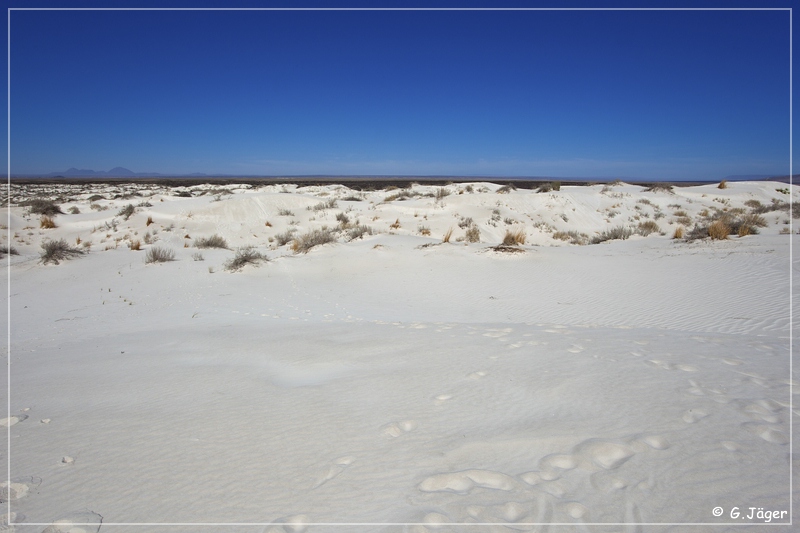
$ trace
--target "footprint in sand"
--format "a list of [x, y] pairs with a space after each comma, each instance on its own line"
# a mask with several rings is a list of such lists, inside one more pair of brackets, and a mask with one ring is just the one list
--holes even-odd
[[311, 521], [308, 515], [300, 514], [298, 515], [294, 515], [276, 520], [275, 523], [280, 525], [273, 525], [265, 529], [263, 533], [303, 533], [308, 529], [308, 525]]
[[23, 478], [17, 478], [0, 483], [0, 503], [4, 503], [18, 500], [27, 496], [30, 492], [41, 484], [42, 479], [37, 477], [25, 477]]
[[6, 418], [0, 419], [0, 427], [4, 427], [7, 428], [12, 426], [27, 419], [28, 415], [20, 414], [16, 415]]
[[467, 379], [477, 380], [482, 378], [486, 376], [488, 372], [484, 371], [477, 371], [471, 373], [467, 375]]
[[351, 464], [355, 461], [355, 457], [349, 456], [345, 456], [335, 460], [333, 465], [331, 465], [326, 473], [321, 477], [317, 481], [312, 487], [312, 489], [318, 488], [339, 475]]
[[742, 427], [748, 431], [758, 436], [764, 440], [771, 443], [781, 445], [788, 444], [789, 440], [785, 433], [778, 428], [763, 424], [753, 423], [749, 422], [742, 424]]
[[434, 402], [436, 405], [440, 405], [452, 399], [454, 395], [448, 394], [439, 394], [441, 395], [438, 395], [434, 398]]
[[575, 353], [576, 354], [581, 352], [585, 349], [582, 345], [573, 344], [567, 351], [571, 353]]
[[383, 427], [382, 432], [385, 435], [392, 438], [396, 438], [406, 433], [413, 431], [417, 427], [417, 423], [413, 419], [400, 422], [393, 422]]
[[461, 494], [467, 494], [476, 487], [496, 490], [509, 491], [517, 487], [518, 483], [510, 476], [499, 472], [475, 469], [458, 472], [438, 474], [427, 478], [420, 483], [418, 489], [424, 492], [451, 492]]
[[585, 462], [589, 462], [606, 470], [612, 470], [619, 467], [635, 455], [634, 450], [626, 444], [617, 442], [594, 439], [589, 439], [577, 445], [573, 451], [573, 455], [577, 456]]
[[682, 417], [683, 421], [687, 423], [695, 423], [700, 420], [710, 415], [709, 413], [702, 409], [696, 408], [694, 409], [690, 409], [685, 412]]
[[102, 516], [94, 512], [88, 510], [71, 513], [67, 516], [54, 522], [43, 530], [42, 533], [96, 533], [100, 528], [103, 520]]

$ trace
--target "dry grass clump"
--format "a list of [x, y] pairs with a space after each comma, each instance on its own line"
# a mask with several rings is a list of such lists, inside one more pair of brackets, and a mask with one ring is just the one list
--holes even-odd
[[332, 209], [337, 207], [337, 201], [335, 198], [331, 198], [328, 200], [320, 203], [308, 209], [315, 211], [319, 211], [327, 209]]
[[442, 242], [447, 243], [449, 243], [453, 233], [453, 229], [451, 226], [444, 235], [442, 239]]
[[441, 200], [452, 193], [444, 187], [438, 187], [435, 194], [435, 198], [437, 201]]
[[228, 244], [226, 240], [218, 234], [215, 234], [209, 237], [197, 239], [194, 243], [195, 247], [203, 249], [208, 248], [215, 248], [228, 249]]
[[347, 234], [349, 241], [355, 240], [361, 238], [365, 235], [372, 235], [373, 231], [371, 227], [364, 225], [357, 225], [349, 230]]
[[644, 192], [662, 192], [673, 193], [673, 185], [666, 183], [654, 183], [644, 189]]
[[281, 209], [278, 211], [278, 215], [281, 216], [294, 216], [294, 214], [291, 210], [287, 209]]
[[627, 240], [633, 233], [632, 229], [622, 226], [618, 226], [609, 230], [605, 231], [591, 239], [591, 244], [598, 244], [610, 240]]
[[719, 183], [718, 188], [719, 189], [726, 189], [727, 187], [727, 180], [723, 180]]
[[731, 233], [731, 228], [725, 222], [721, 220], [717, 220], [708, 226], [708, 236], [712, 238], [712, 239], [721, 240], [727, 239], [729, 234]]
[[427, 226], [422, 225], [418, 227], [418, 231], [421, 235], [426, 236], [430, 236], [431, 232], [430, 228]]
[[153, 220], [151, 216], [148, 216], [146, 223], [146, 226], [152, 225], [154, 221]]
[[649, 220], [639, 223], [637, 229], [637, 233], [643, 236], [647, 236], [652, 233], [660, 233], [661, 229], [658, 224], [654, 221]]
[[126, 220], [127, 220], [134, 214], [136, 209], [132, 204], [129, 204], [124, 207], [118, 211], [117, 216], [121, 216]]
[[175, 261], [175, 252], [170, 249], [158, 247], [153, 247], [148, 249], [145, 257], [145, 264]]
[[396, 200], [401, 201], [415, 197], [420, 195], [419, 194], [408, 189], [403, 189], [398, 192], [389, 195], [384, 198], [384, 202], [388, 203]]
[[342, 197], [342, 201], [363, 201], [363, 198], [359, 197], [360, 196], [350, 195], [352, 196], [347, 196], [343, 198]]
[[545, 193], [555, 191], [560, 191], [561, 181], [554, 181], [552, 182], [547, 182], [543, 183], [537, 187], [536, 192], [541, 193]]
[[73, 206], [68, 210], [69, 214], [80, 214], [80, 210], [77, 206]]
[[295, 238], [292, 242], [292, 250], [296, 253], [306, 253], [314, 247], [336, 241], [334, 234], [330, 229], [326, 228], [315, 229], [305, 234]]
[[226, 262], [224, 268], [229, 271], [237, 271], [248, 265], [258, 266], [262, 261], [268, 261], [268, 258], [263, 254], [259, 252], [252, 246], [237, 248], [234, 258]]
[[587, 244], [588, 240], [588, 235], [572, 230], [567, 232], [561, 231], [553, 232], [552, 237], [557, 240], [568, 241], [572, 244], [581, 245]]
[[9, 255], [19, 255], [19, 253], [13, 246], [1, 245], [0, 246], [0, 257], [1, 257], [8, 254]]
[[141, 242], [138, 240], [133, 240], [130, 245], [130, 249], [133, 251], [137, 251], [141, 250]]
[[390, 226], [391, 229], [398, 229], [402, 226], [401, 225], [398, 217], [395, 222], [392, 224]]
[[44, 264], [52, 262], [58, 265], [60, 260], [67, 260], [82, 255], [87, 252], [78, 248], [70, 246], [63, 238], [56, 241], [50, 240], [43, 242], [41, 246], [43, 250], [40, 256], [40, 262]]
[[684, 235], [684, 227], [682, 226], [678, 226], [675, 231], [673, 235], [673, 239], [682, 239]]
[[40, 228], [45, 229], [52, 229], [57, 227], [57, 226], [53, 218], [51, 218], [51, 217], [46, 215], [41, 217], [40, 222]]
[[282, 246], [288, 243], [293, 240], [294, 236], [293, 234], [297, 231], [295, 228], [291, 228], [283, 233], [276, 234], [274, 238], [278, 245], [278, 246]]
[[526, 240], [526, 235], [522, 229], [518, 229], [514, 230], [506, 230], [502, 243], [505, 246], [509, 246], [524, 245]]
[[512, 183], [509, 183], [505, 185], [500, 187], [496, 192], [499, 194], [504, 194], [508, 193], [512, 191], [516, 191], [517, 187]]
[[51, 200], [34, 199], [29, 201], [21, 203], [20, 205], [30, 207], [30, 214], [37, 214], [51, 217], [60, 214], [64, 214], [60, 207], [55, 202]]
[[465, 236], [465, 240], [470, 243], [476, 243], [480, 242], [480, 229], [475, 225], [471, 225], [466, 231]]

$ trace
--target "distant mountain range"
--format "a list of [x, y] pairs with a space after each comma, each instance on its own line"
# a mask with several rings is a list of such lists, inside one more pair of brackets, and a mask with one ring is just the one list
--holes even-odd
[[[86, 178], [95, 177], [99, 178], [152, 177], [224, 177], [233, 175], [219, 174], [194, 173], [182, 174], [168, 174], [153, 172], [135, 172], [123, 167], [115, 167], [107, 171], [97, 171], [89, 169], [80, 169], [72, 167], [65, 171], [46, 174], [37, 177], [79, 177]], [[559, 178], [530, 176], [526, 177], [477, 176], [458, 176], [452, 175], [430, 176], [419, 176], [413, 175], [405, 176], [383, 175], [373, 176], [349, 176], [353, 178], [369, 177], [379, 179], [416, 177], [421, 178], [468, 178], [496, 180], [502, 179], [509, 180], [524, 180], [543, 181], [555, 179], [566, 181], [575, 181], [604, 182], [611, 181], [611, 178], [584, 177]], [[749, 175], [730, 175], [720, 179], [731, 181], [759, 181], [766, 180], [784, 182], [789, 183], [789, 176], [780, 176], [761, 174], [751, 174]], [[663, 181], [629, 177], [621, 177], [622, 181], [631, 183], [640, 182]], [[338, 175], [292, 175], [292, 177], [303, 178], [334, 178]], [[710, 183], [718, 180], [694, 180], [699, 183], [704, 182]], [[276, 177], [278, 176], [253, 175], [249, 177]], [[795, 175], [793, 181], [797, 180], [800, 176]], [[677, 184], [681, 180], [672, 180]]]
[[[56, 177], [60, 176], [65, 177], [150, 177], [165, 176], [161, 173], [149, 172], [135, 172], [123, 167], [117, 167], [113, 168], [108, 171], [97, 171], [89, 169], [78, 169], [73, 167], [65, 171], [47, 174], [48, 177]], [[185, 174], [185, 176], [207, 176], [203, 173], [192, 173], [190, 174]]]

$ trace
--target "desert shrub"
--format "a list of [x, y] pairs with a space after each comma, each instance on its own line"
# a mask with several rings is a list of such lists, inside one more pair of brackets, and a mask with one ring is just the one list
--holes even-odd
[[282, 246], [288, 243], [293, 240], [293, 235], [297, 230], [294, 228], [289, 228], [286, 232], [277, 234], [275, 236], [275, 240], [278, 244], [278, 246]]
[[76, 206], [74, 206], [70, 208], [68, 212], [71, 214], [80, 214], [80, 209]]
[[713, 239], [722, 240], [727, 239], [729, 234], [731, 233], [731, 228], [725, 222], [721, 220], [717, 220], [708, 226], [708, 236]]
[[43, 250], [40, 256], [40, 262], [44, 264], [52, 262], [58, 265], [60, 260], [67, 260], [82, 255], [87, 252], [71, 246], [63, 239], [56, 240], [58, 241], [49, 240], [42, 243], [41, 246]]
[[247, 265], [251, 265], [258, 266], [263, 261], [268, 261], [268, 258], [251, 246], [247, 246], [236, 249], [235, 257], [225, 263], [225, 269], [231, 271], [237, 271]]
[[512, 191], [516, 191], [517, 187], [512, 183], [507, 183], [509, 184], [500, 187], [496, 192], [500, 194], [504, 194], [508, 193]]
[[342, 227], [346, 228], [350, 223], [350, 220], [348, 216], [344, 213], [337, 213], [335, 217], [337, 221], [341, 223]]
[[25, 206], [30, 208], [30, 213], [42, 215], [50, 217], [54, 216], [58, 214], [64, 214], [60, 207], [55, 202], [51, 200], [34, 199], [29, 201], [21, 203], [20, 206]]
[[314, 206], [308, 209], [315, 211], [319, 211], [327, 209], [332, 209], [337, 207], [337, 202], [335, 198], [330, 199], [319, 203]]
[[90, 206], [91, 209], [97, 211], [104, 211], [108, 209], [108, 207], [95, 203], [91, 203]]
[[442, 239], [442, 242], [447, 243], [449, 243], [453, 233], [453, 229], [452, 227], [447, 230]]
[[[769, 205], [759, 205], [752, 208], [752, 213], [757, 214], [762, 214], [775, 211], [788, 211], [790, 207], [789, 203], [781, 201], [773, 198]], [[797, 217], [793, 216], [793, 218], [799, 218]], [[794, 216], [794, 210], [793, 213]]]
[[650, 205], [654, 205], [650, 200], [646, 198], [644, 198], [637, 200], [638, 205], [639, 204]]
[[389, 195], [384, 198], [384, 202], [400, 201], [418, 196], [420, 195], [414, 192], [407, 189], [403, 189], [396, 193]]
[[162, 262], [175, 261], [175, 252], [170, 249], [158, 247], [153, 247], [148, 249], [145, 257], [145, 262], [146, 264]]
[[749, 199], [744, 202], [745, 207], [746, 206], [755, 209], [762, 207], [762, 203], [758, 200], [754, 199]]
[[294, 214], [291, 210], [287, 209], [281, 209], [278, 211], [278, 215], [281, 216], [294, 216]]
[[721, 189], [726, 189], [727, 187], [727, 180], [723, 180], [719, 183], [718, 188]]
[[470, 184], [469, 184], [465, 186], [464, 191], [468, 193], [473, 193], [474, 191], [474, 187]]
[[187, 191], [180, 191], [176, 192], [175, 196], [180, 197], [192, 197], [192, 196], [191, 192]]
[[503, 222], [507, 225], [513, 225], [516, 221], [513, 219], [509, 217], [507, 217], [503, 219]]
[[622, 226], [618, 226], [608, 230], [607, 230], [596, 236], [591, 239], [591, 244], [598, 244], [610, 240], [627, 240], [633, 233], [632, 229]]
[[682, 225], [687, 226], [691, 225], [692, 221], [688, 216], [680, 216], [682, 217], [677, 217], [675, 220], [677, 223]]
[[536, 192], [540, 193], [544, 193], [554, 191], [559, 191], [561, 185], [560, 181], [554, 181], [552, 182], [546, 182], [541, 184], [537, 187]]
[[674, 212], [674, 216], [679, 217], [684, 217], [688, 216], [686, 211], [684, 210], [679, 210]]
[[19, 253], [13, 246], [1, 245], [0, 246], [0, 256], [7, 255], [5, 254], [12, 255], [19, 255]]
[[129, 204], [124, 207], [118, 211], [117, 216], [121, 216], [126, 220], [127, 220], [135, 213], [135, 209], [137, 209], [131, 204]]
[[639, 223], [637, 229], [637, 233], [643, 236], [646, 236], [652, 233], [657, 233], [661, 231], [659, 225], [654, 221], [649, 220], [644, 222]]
[[758, 227], [767, 227], [767, 222], [762, 216], [755, 214], [748, 214], [736, 219], [732, 219], [729, 217], [721, 218], [720, 220], [728, 225], [731, 234], [736, 234], [740, 236], [755, 234], [759, 233]]
[[358, 239], [366, 235], [373, 235], [373, 230], [369, 226], [363, 225], [357, 225], [349, 230], [347, 234], [348, 238], [350, 241]]
[[507, 246], [524, 245], [526, 240], [526, 235], [522, 229], [517, 229], [515, 230], [506, 230], [502, 243], [502, 245]]
[[402, 226], [401, 225], [398, 217], [395, 222], [392, 224], [390, 226], [391, 229], [398, 229]]
[[572, 244], [581, 245], [585, 245], [589, 240], [588, 235], [581, 233], [574, 230], [571, 230], [566, 232], [562, 231], [553, 232], [552, 237], [557, 240], [568, 241]]
[[476, 225], [472, 225], [466, 230], [465, 239], [467, 242], [474, 243], [480, 242], [480, 230]]
[[218, 234], [211, 235], [212, 236], [195, 240], [194, 244], [196, 248], [204, 249], [207, 248], [215, 248], [228, 249], [228, 244], [226, 240]]
[[673, 193], [673, 185], [666, 183], [653, 183], [644, 189], [644, 192], [662, 192]]
[[348, 196], [341, 199], [344, 201], [361, 201], [363, 200], [361, 197], [352, 195], [350, 196]]
[[429, 236], [431, 233], [430, 228], [427, 226], [422, 225], [418, 227], [418, 231], [421, 235], [425, 236]]
[[87, 200], [91, 203], [95, 202], [99, 200], [104, 200], [106, 199], [104, 196], [96, 194], [89, 196]]
[[141, 248], [141, 242], [138, 240], [133, 240], [130, 245], [130, 249], [133, 251], [139, 251]]
[[195, 261], [204, 261], [204, 257], [201, 252], [196, 252], [192, 254], [192, 259]]
[[151, 216], [148, 216], [146, 223], [146, 226], [152, 225], [154, 221], [153, 220]]
[[458, 225], [461, 229], [465, 229], [473, 225], [474, 223], [473, 219], [470, 217], [461, 217], [460, 221], [459, 221]]
[[52, 229], [57, 227], [56, 223], [55, 223], [54, 219], [49, 216], [45, 215], [41, 217], [40, 222], [40, 228], [45, 229]]
[[295, 238], [292, 242], [292, 248], [295, 253], [306, 253], [314, 247], [336, 241], [332, 231], [326, 228], [321, 229], [315, 229], [305, 234]]
[[442, 199], [451, 194], [449, 190], [448, 190], [444, 187], [440, 187], [436, 189], [435, 198], [437, 201]]
[[683, 238], [684, 234], [684, 227], [682, 226], [678, 226], [675, 231], [673, 235], [673, 239], [679, 239]]

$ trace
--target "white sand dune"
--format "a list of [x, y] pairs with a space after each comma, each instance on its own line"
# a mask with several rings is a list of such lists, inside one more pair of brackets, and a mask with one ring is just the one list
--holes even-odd
[[[737, 182], [722, 190], [710, 185], [652, 192], [633, 185], [564, 187], [549, 194], [517, 189], [503, 194], [491, 183], [457, 184], [444, 188], [414, 185], [403, 199], [385, 199], [401, 190], [361, 192], [338, 186], [229, 186], [227, 195], [208, 185], [176, 189], [132, 184], [100, 186], [13, 186], [9, 210], [10, 280], [10, 322], [11, 406], [0, 425], [10, 431], [10, 475], [0, 495], [11, 511], [0, 531], [197, 531], [200, 526], [151, 524], [228, 523], [201, 530], [257, 531], [464, 531], [468, 522], [470, 531], [739, 531], [743, 528], [690, 525], [734, 522], [763, 528], [766, 518], [730, 518], [732, 508], [788, 512], [770, 521], [789, 523], [790, 487], [791, 392], [799, 390], [790, 371], [790, 245], [788, 200], [800, 198], [798, 188], [770, 182]], [[758, 233], [724, 240], [671, 238], [680, 224], [688, 231], [716, 216], [743, 217], [756, 210], [754, 200], [767, 207]], [[620, 225], [632, 228], [654, 220], [661, 231], [582, 247], [553, 237], [556, 230], [590, 238]], [[276, 238], [294, 227], [296, 237], [327, 225], [336, 241], [299, 254]], [[57, 265], [40, 263], [41, 242], [62, 238], [90, 252]], [[40, 229], [39, 216], [16, 204], [35, 197], [59, 198], [64, 214], [55, 216], [56, 229]], [[224, 266], [242, 246], [254, 246], [270, 260], [232, 273]], [[508, 230], [523, 230], [527, 242], [516, 252], [495, 248]], [[176, 261], [146, 265], [145, 254], [155, 246], [174, 250]], [[197, 239], [222, 236], [231, 249], [196, 249]], [[348, 232], [359, 223], [373, 232], [351, 240]], [[128, 204], [142, 204], [128, 220], [116, 213]], [[477, 227], [481, 242], [463, 242], [469, 228]], [[337, 207], [313, 208], [335, 198]], [[145, 196], [112, 199], [127, 192]], [[330, 523], [372, 523], [333, 527]]]

